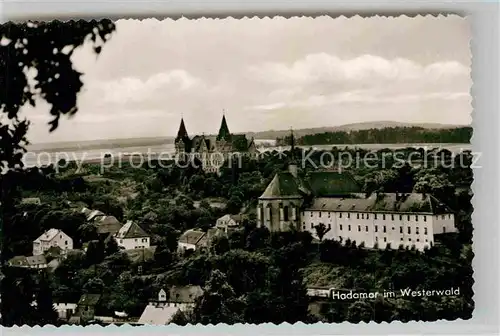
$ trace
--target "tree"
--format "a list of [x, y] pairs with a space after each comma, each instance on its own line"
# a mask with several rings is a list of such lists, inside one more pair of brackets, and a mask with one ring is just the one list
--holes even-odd
[[108, 256], [109, 256], [119, 251], [119, 249], [118, 245], [116, 241], [113, 237], [110, 237], [107, 241], [105, 245], [105, 255]]
[[88, 244], [86, 252], [86, 260], [88, 264], [88, 265], [92, 265], [99, 264], [103, 260], [105, 255], [103, 242], [99, 240], [95, 240], [97, 241], [92, 241]]
[[213, 239], [212, 244], [212, 250], [213, 250], [215, 254], [221, 255], [229, 251], [230, 247], [229, 241], [227, 237], [225, 236], [217, 236]]
[[197, 299], [197, 303], [193, 311], [194, 319], [193, 323], [212, 324], [224, 323], [229, 324], [240, 323], [244, 322], [242, 314], [243, 312], [243, 302], [237, 298], [233, 289], [228, 283], [226, 275], [218, 270], [214, 270], [211, 274], [206, 286], [205, 286], [203, 295]]
[[[4, 74], [0, 79], [0, 109], [3, 116], [0, 123], [0, 168], [3, 174], [0, 179], [0, 204], [2, 204], [2, 216], [1, 220], [4, 224], [11, 214], [15, 213], [15, 201], [19, 196], [18, 188], [20, 179], [14, 177], [22, 164], [22, 158], [26, 150], [29, 120], [20, 118], [19, 111], [25, 104], [36, 105], [36, 98], [40, 98], [51, 106], [50, 113], [53, 118], [49, 123], [51, 132], [57, 129], [61, 115], [74, 115], [77, 111], [77, 95], [82, 86], [81, 74], [72, 67], [71, 57], [75, 49], [83, 44], [89, 37], [97, 54], [101, 52], [103, 44], [108, 41], [116, 26], [111, 20], [91, 21], [80, 20], [64, 23], [57, 21], [17, 24], [11, 22], [0, 25], [0, 73]], [[15, 301], [25, 302], [22, 297], [23, 293], [19, 292], [17, 296], [4, 296], [6, 287], [2, 287], [2, 308], [3, 326], [7, 325], [31, 323], [21, 305], [14, 305]], [[28, 80], [30, 70], [34, 70], [36, 84], [32, 85]], [[2, 227], [2, 236], [10, 236], [9, 228]], [[6, 247], [2, 243], [2, 250]], [[26, 298], [30, 302], [32, 297]]]
[[58, 319], [58, 315], [53, 306], [52, 294], [52, 290], [50, 286], [49, 282], [45, 273], [41, 273], [38, 284], [38, 290], [36, 298], [36, 306], [37, 324], [42, 325], [50, 324], [55, 325]]
[[323, 223], [317, 224], [314, 228], [317, 236], [320, 241], [321, 242], [324, 237], [326, 233], [330, 231], [330, 228], [327, 228], [325, 224]]
[[[74, 115], [77, 111], [77, 95], [82, 87], [81, 74], [72, 67], [71, 57], [75, 49], [82, 44], [89, 36], [94, 45], [94, 51], [99, 54], [104, 43], [109, 40], [111, 33], [115, 30], [115, 26], [111, 20], [92, 21], [88, 22], [81, 20], [76, 22], [64, 23], [57, 21], [52, 21], [44, 23], [27, 23], [21, 24], [9, 23], [3, 24], [0, 28], [0, 36], [5, 42], [0, 47], [0, 64], [1, 72], [8, 75], [0, 77], [0, 108], [12, 125], [0, 123], [0, 137], [1, 141], [0, 158], [0, 168], [6, 167], [13, 168], [17, 165], [21, 166], [22, 153], [27, 142], [26, 135], [29, 123], [26, 119], [22, 120], [18, 117], [18, 113], [25, 104], [36, 105], [36, 98], [41, 98], [51, 105], [50, 113], [53, 118], [49, 123], [51, 132], [55, 130], [58, 126], [61, 115]], [[28, 72], [31, 68], [36, 70], [35, 85], [30, 84], [28, 80]]]
[[172, 263], [173, 259], [173, 255], [166, 244], [164, 243], [156, 247], [155, 251], [154, 256], [155, 265], [163, 269], [167, 267]]

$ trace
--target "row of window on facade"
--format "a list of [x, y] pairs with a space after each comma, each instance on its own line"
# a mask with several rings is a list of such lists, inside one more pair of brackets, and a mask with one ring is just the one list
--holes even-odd
[[[387, 237], [383, 237], [383, 242], [387, 242]], [[412, 239], [410, 238], [408, 238], [408, 242], [412, 242]], [[420, 239], [418, 238], [417, 237], [416, 242], [420, 242]], [[378, 237], [375, 237], [375, 241], [378, 242]], [[400, 238], [400, 241], [402, 242], [405, 240], [402, 238]], [[426, 237], [425, 242], [428, 242], [428, 240]], [[339, 239], [343, 239], [340, 235], [339, 238]]]
[[[382, 228], [382, 232], [385, 233], [387, 232], [387, 228], [388, 227], [384, 226]], [[427, 227], [424, 227], [424, 235], [428, 235], [428, 231]], [[407, 233], [410, 234], [412, 233], [411, 227], [407, 227]], [[376, 224], [374, 227], [374, 232], [379, 232], [378, 227]], [[339, 223], [339, 230], [343, 232], [343, 225]], [[362, 232], [362, 226], [358, 224], [358, 232]], [[418, 226], [415, 231], [415, 234], [420, 234], [420, 231]], [[404, 228], [400, 226], [400, 233], [403, 234], [404, 232]], [[347, 225], [347, 231], [351, 231], [351, 225]], [[365, 232], [369, 232], [369, 226], [365, 226]], [[314, 229], [314, 225], [312, 222], [310, 225], [310, 229]], [[303, 224], [303, 230], [306, 230], [305, 223], [304, 221]], [[328, 229], [331, 229], [331, 224], [327, 224]], [[447, 232], [445, 227], [443, 227], [443, 228], [443, 233]], [[392, 227], [392, 230], [395, 230], [395, 227]]]
[[[147, 238], [143, 238], [142, 237], [141, 242], [147, 242], [148, 239]], [[136, 238], [135, 237], [134, 242], [138, 242], [138, 239]], [[120, 239], [119, 242], [122, 243], [123, 243], [123, 239]]]
[[[370, 219], [370, 214], [368, 213], [356, 213], [356, 218], [359, 219]], [[386, 220], [386, 216], [390, 216], [391, 220], [395, 220], [396, 215], [392, 214], [390, 215], [382, 214], [382, 220]], [[445, 219], [447, 215], [449, 219], [451, 219], [451, 214], [446, 215], [441, 215], [441, 219]], [[423, 217], [423, 221], [426, 222], [427, 220], [427, 216], [425, 215], [420, 215]], [[351, 213], [346, 213], [347, 215], [347, 219], [351, 219]], [[322, 213], [320, 210], [318, 213], [318, 217], [320, 218], [322, 217]], [[411, 215], [406, 215], [408, 221], [411, 220]], [[419, 215], [413, 215], [415, 216], [415, 220], [418, 221], [419, 219]], [[399, 220], [403, 220], [403, 215], [399, 214]], [[373, 214], [375, 220], [379, 218], [378, 217], [377, 214]], [[339, 218], [343, 218], [343, 213], [339, 213]], [[329, 219], [331, 216], [331, 212], [327, 212]], [[310, 215], [310, 217], [313, 217], [313, 213], [311, 210]], [[304, 213], [301, 214], [304, 216]]]
[[[284, 221], [288, 221], [290, 220], [289, 211], [289, 206], [285, 206], [283, 207], [280, 203], [280, 219]], [[296, 220], [297, 208], [293, 207], [292, 208], [292, 220]], [[272, 209], [270, 205], [268, 205], [267, 210], [269, 219], [270, 218], [271, 218], [272, 213]], [[262, 208], [259, 208], [259, 211], [261, 215]]]

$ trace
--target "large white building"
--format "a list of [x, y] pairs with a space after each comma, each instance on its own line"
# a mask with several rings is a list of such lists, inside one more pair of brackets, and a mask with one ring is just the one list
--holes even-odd
[[354, 178], [348, 174], [335, 171], [322, 171], [312, 172], [302, 178], [298, 176], [296, 164], [291, 163], [288, 172], [278, 172], [259, 199], [257, 211], [258, 226], [265, 226], [271, 231], [284, 231], [293, 228], [297, 230], [308, 231], [318, 239], [316, 226], [323, 224], [327, 231], [322, 238], [343, 241], [349, 240], [369, 248], [394, 248], [415, 246], [418, 251], [433, 245], [435, 235], [457, 231], [453, 212], [448, 207], [431, 195], [414, 193], [376, 193], [369, 195], [362, 193]]
[[44, 254], [50, 247], [57, 247], [61, 248], [62, 252], [73, 249], [73, 242], [72, 238], [67, 235], [62, 231], [57, 229], [50, 229], [33, 241], [33, 256]]
[[118, 246], [128, 250], [144, 248], [150, 248], [150, 237], [139, 225], [132, 221], [128, 221], [127, 223], [122, 226], [114, 236]]
[[454, 214], [447, 208], [431, 195], [414, 193], [407, 194], [383, 193], [366, 197], [362, 195], [356, 195], [352, 198], [331, 198], [321, 197], [317, 198], [300, 213], [302, 230], [311, 232], [316, 237], [316, 225], [323, 223], [328, 230], [322, 238], [345, 241], [348, 239], [369, 248], [377, 247], [382, 248], [390, 247], [397, 248], [401, 245], [405, 247], [414, 247], [420, 251], [427, 247], [431, 247], [434, 242], [434, 235], [445, 233], [456, 232], [454, 221]]

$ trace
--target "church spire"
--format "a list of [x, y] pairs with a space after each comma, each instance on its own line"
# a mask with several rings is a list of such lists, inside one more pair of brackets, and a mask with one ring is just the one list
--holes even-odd
[[178, 141], [182, 139], [188, 138], [188, 135], [183, 118], [181, 118], [181, 122], [179, 128], [176, 139], [176, 141]]
[[228, 128], [225, 116], [225, 112], [223, 109], [223, 115], [220, 128], [217, 137], [217, 141], [224, 140], [229, 141], [231, 136], [231, 135]]
[[293, 129], [291, 126], [290, 131], [290, 141], [291, 161], [294, 162], [295, 160], [295, 139], [293, 131]]
[[297, 163], [295, 159], [295, 138], [293, 133], [293, 129], [291, 127], [290, 132], [290, 147], [291, 145], [290, 152], [290, 158], [288, 166], [289, 172], [295, 177], [299, 176], [298, 175], [298, 170]]

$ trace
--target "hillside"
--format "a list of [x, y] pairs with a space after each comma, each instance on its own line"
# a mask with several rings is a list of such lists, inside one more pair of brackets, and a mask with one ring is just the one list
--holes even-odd
[[[46, 143], [32, 144], [28, 146], [28, 150], [33, 151], [38, 151], [42, 150], [49, 151], [58, 151], [87, 150], [109, 148], [118, 148], [167, 145], [166, 144], [173, 144], [174, 136], [166, 136], [164, 137], [124, 138], [120, 139], [102, 139], [87, 141], [75, 141], [52, 143]], [[380, 129], [388, 127], [420, 127], [426, 129], [447, 129], [463, 127], [463, 125], [442, 124], [434, 123], [404, 123], [392, 121], [378, 121], [372, 122], [355, 123], [335, 126], [298, 129], [294, 129], [294, 134], [298, 137], [320, 133], [342, 131], [354, 131], [372, 129]], [[290, 135], [290, 129], [284, 130], [271, 130], [256, 132], [245, 132], [248, 138], [252, 138], [266, 140], [272, 140]]]
[[[393, 121], [378, 121], [374, 122], [367, 122], [347, 124], [338, 126], [320, 127], [314, 128], [294, 129], [294, 134], [298, 137], [306, 135], [328, 132], [345, 131], [353, 131], [371, 129], [380, 129], [388, 127], [419, 127], [427, 129], [448, 129], [452, 128], [463, 127], [464, 125], [443, 124], [435, 123], [405, 123]], [[248, 137], [253, 137], [256, 139], [274, 139], [286, 136], [290, 134], [290, 129], [284, 130], [273, 130], [258, 132], [248, 132], [246, 133]]]

